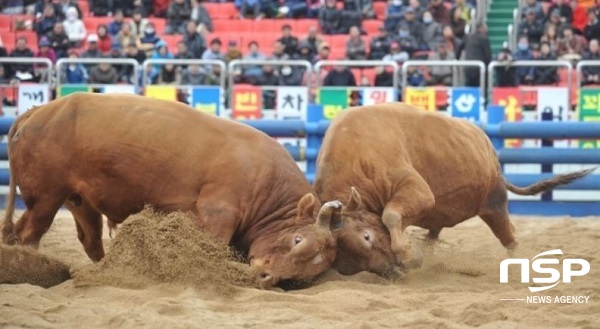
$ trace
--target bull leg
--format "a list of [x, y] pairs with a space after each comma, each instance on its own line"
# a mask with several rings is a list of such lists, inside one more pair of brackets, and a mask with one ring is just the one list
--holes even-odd
[[434, 196], [428, 185], [416, 172], [406, 176], [401, 187], [387, 204], [384, 210], [382, 218], [383, 223], [387, 228], [390, 233], [391, 239], [391, 248], [396, 257], [396, 260], [409, 268], [417, 268], [422, 265], [423, 255], [419, 248], [409, 241], [408, 237], [404, 233], [406, 227], [416, 224], [423, 214], [434, 207], [435, 201]]
[[198, 225], [201, 229], [213, 235], [228, 245], [238, 228], [237, 217], [237, 210], [222, 199], [217, 198], [217, 199], [212, 198], [210, 199], [199, 200], [196, 205]]
[[47, 231], [51, 225], [57, 212], [62, 204], [62, 200], [58, 199], [44, 200], [36, 200], [33, 207], [27, 209], [22, 216], [17, 222], [15, 226], [15, 234], [20, 244], [32, 246], [37, 249], [41, 238]]
[[487, 211], [479, 215], [483, 220], [490, 228], [496, 237], [499, 239], [503, 246], [509, 250], [509, 252], [517, 247], [517, 243], [514, 234], [515, 229], [510, 221], [507, 209], [505, 207], [492, 211]]
[[505, 185], [500, 185], [490, 193], [483, 208], [479, 213], [479, 215], [482, 219], [490, 228], [494, 234], [500, 241], [504, 247], [510, 251], [517, 247], [517, 243], [514, 234], [514, 227], [510, 221], [508, 210], [508, 199]]
[[67, 202], [65, 205], [69, 211], [73, 214], [77, 229], [78, 234], [78, 238], [87, 254], [90, 259], [95, 262], [101, 260], [104, 256], [104, 251], [102, 239], [103, 224], [101, 213], [94, 209], [86, 202], [84, 201], [77, 205]]

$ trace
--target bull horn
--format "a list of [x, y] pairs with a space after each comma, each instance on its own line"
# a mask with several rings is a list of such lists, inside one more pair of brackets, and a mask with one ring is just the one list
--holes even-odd
[[341, 219], [341, 212], [343, 204], [338, 200], [325, 203], [321, 208], [318, 214], [316, 224], [321, 227], [330, 230], [332, 225], [334, 229], [340, 228], [342, 220]]

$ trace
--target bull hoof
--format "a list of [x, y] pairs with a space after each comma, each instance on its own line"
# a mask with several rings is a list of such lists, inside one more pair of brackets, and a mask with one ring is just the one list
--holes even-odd
[[518, 243], [515, 241], [504, 247], [507, 249], [507, 253], [509, 257], [513, 257], [514, 256], [516, 252], [518, 247]]
[[17, 237], [12, 228], [12, 226], [3, 226], [1, 227], [2, 237], [2, 241], [4, 244], [11, 245], [17, 245], [18, 241]]

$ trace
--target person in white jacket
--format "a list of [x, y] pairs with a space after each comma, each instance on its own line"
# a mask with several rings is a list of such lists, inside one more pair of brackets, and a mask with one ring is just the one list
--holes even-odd
[[68, 36], [72, 47], [79, 47], [85, 38], [87, 33], [86, 28], [82, 20], [79, 19], [77, 10], [73, 7], [68, 7], [66, 14], [66, 18], [64, 22], [63, 21], [65, 31]]

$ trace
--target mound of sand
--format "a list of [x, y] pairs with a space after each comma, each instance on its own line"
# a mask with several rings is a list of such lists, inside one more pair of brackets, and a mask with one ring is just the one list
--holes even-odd
[[159, 283], [174, 283], [197, 288], [215, 288], [221, 290], [235, 286], [252, 287], [256, 283], [249, 267], [236, 261], [236, 257], [230, 248], [210, 235], [197, 229], [189, 215], [179, 212], [165, 215], [154, 212], [149, 208], [140, 213], [132, 216], [124, 222], [104, 259], [98, 263], [74, 272], [75, 282], [77, 286], [96, 285], [110, 285], [131, 288], [142, 288]]
[[39, 253], [34, 249], [29, 247], [15, 246], [11, 246], [0, 244], [0, 284], [5, 283], [15, 284], [26, 283], [40, 286], [46, 288], [62, 283], [70, 278], [69, 267], [62, 262]]

